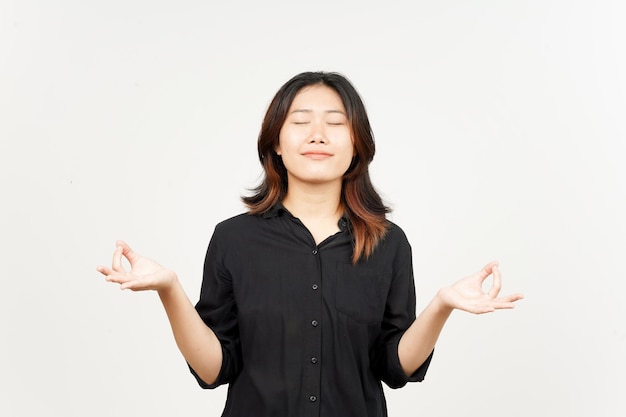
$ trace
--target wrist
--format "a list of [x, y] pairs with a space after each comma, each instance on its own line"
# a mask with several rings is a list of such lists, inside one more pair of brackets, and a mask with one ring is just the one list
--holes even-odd
[[433, 306], [439, 313], [446, 314], [450, 314], [455, 308], [447, 301], [448, 297], [446, 296], [446, 292], [447, 288], [441, 288], [434, 297], [432, 301]]
[[161, 298], [168, 297], [172, 294], [176, 292], [176, 290], [180, 287], [180, 283], [177, 274], [173, 271], [167, 271], [168, 275], [168, 279], [163, 282], [165, 283], [156, 290]]

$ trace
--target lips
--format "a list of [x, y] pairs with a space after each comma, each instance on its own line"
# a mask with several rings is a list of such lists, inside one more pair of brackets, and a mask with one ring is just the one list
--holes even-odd
[[311, 159], [325, 159], [334, 156], [330, 153], [321, 151], [308, 151], [301, 154], [304, 156]]

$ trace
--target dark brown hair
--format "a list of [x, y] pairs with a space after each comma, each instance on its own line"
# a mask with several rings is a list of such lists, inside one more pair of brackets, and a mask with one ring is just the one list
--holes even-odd
[[346, 110], [354, 144], [355, 155], [350, 166], [344, 175], [340, 200], [345, 213], [349, 220], [353, 238], [354, 248], [352, 262], [356, 263], [362, 257], [368, 258], [386, 232], [389, 225], [385, 215], [391, 210], [384, 204], [371, 182], [368, 167], [375, 153], [375, 145], [373, 135], [364, 105], [357, 91], [343, 75], [332, 72], [304, 72], [293, 77], [279, 89], [270, 104], [264, 118], [258, 139], [258, 154], [265, 173], [262, 183], [254, 189], [252, 195], [242, 197], [243, 202], [248, 206], [250, 214], [259, 214], [267, 211], [284, 197], [287, 191], [287, 171], [280, 156], [274, 153], [279, 141], [279, 134], [286, 118], [290, 107], [297, 93], [305, 87], [320, 84], [330, 87], [338, 93]]

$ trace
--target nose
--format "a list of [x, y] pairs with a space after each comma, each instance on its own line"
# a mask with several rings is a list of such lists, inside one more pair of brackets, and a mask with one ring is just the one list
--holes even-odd
[[312, 129], [310, 133], [309, 142], [310, 143], [326, 143], [327, 141], [323, 126], [323, 123], [316, 122], [318, 123], [312, 123]]

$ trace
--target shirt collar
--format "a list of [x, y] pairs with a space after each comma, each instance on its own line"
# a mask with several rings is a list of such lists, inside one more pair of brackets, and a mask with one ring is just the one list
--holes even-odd
[[272, 217], [282, 216], [285, 212], [289, 213], [287, 209], [283, 206], [282, 202], [278, 202], [268, 210], [267, 211], [263, 213], [263, 218], [265, 219], [274, 218]]
[[[293, 217], [289, 211], [285, 208], [282, 202], [278, 202], [268, 210], [263, 213], [263, 218], [266, 219], [282, 216], [285, 212]], [[338, 223], [340, 230], [344, 231], [345, 230], [349, 230], [350, 222], [349, 218], [345, 214], [339, 219], [339, 223]]]

